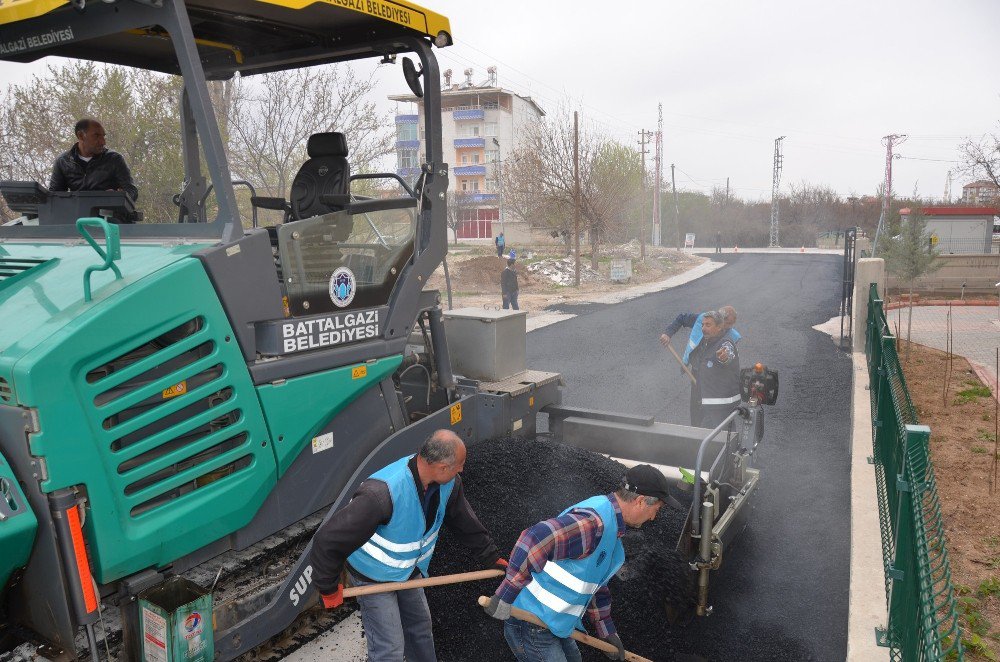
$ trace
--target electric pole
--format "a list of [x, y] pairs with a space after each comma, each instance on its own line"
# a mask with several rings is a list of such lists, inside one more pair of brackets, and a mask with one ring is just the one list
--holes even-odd
[[652, 241], [654, 246], [658, 246], [662, 245], [662, 219], [661, 200], [662, 178], [663, 155], [662, 134], [662, 102], [659, 106], [659, 114], [658, 129], [655, 135], [655, 184], [653, 194], [653, 202], [654, 208]]
[[580, 281], [580, 190], [579, 167], [579, 152], [578, 111], [574, 111], [574, 220], [575, 230], [574, 234], [575, 238], [575, 286], [579, 287]]
[[946, 183], [944, 197], [944, 204], [951, 204], [951, 194], [953, 178], [952, 172], [950, 169], [947, 173]]
[[638, 133], [640, 134], [641, 156], [641, 170], [642, 174], [640, 196], [640, 214], [641, 218], [639, 231], [640, 243], [640, 259], [644, 262], [646, 255], [646, 236], [645, 195], [645, 161], [647, 150], [646, 148], [647, 138], [652, 137], [652, 133], [643, 129]]
[[730, 179], [731, 178], [727, 177], [725, 202], [726, 207], [728, 207], [730, 200]]
[[783, 136], [775, 139], [773, 170], [772, 197], [772, 202], [770, 226], [770, 236], [769, 247], [780, 247], [779, 226], [780, 217], [779, 206], [779, 196], [780, 178], [783, 162], [783, 157], [781, 149], [782, 143], [785, 137]]
[[875, 256], [880, 235], [888, 219], [891, 199], [892, 181], [892, 170], [893, 150], [894, 146], [903, 143], [907, 136], [904, 134], [891, 134], [883, 137], [883, 142], [886, 146], [886, 160], [883, 197], [882, 209], [872, 246], [872, 255]]
[[680, 228], [679, 209], [675, 177], [675, 164], [671, 164], [671, 177], [675, 215], [676, 241], [676, 248], [680, 251]]

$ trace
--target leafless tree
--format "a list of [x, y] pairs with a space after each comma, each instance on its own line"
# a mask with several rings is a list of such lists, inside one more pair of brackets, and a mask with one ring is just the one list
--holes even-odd
[[959, 173], [975, 179], [988, 179], [1000, 188], [1000, 135], [993, 133], [982, 136], [978, 141], [970, 138], [959, 146], [960, 160]]
[[454, 237], [454, 243], [458, 245], [458, 231], [463, 222], [468, 220], [469, 212], [477, 208], [473, 195], [464, 191], [453, 190], [448, 192], [447, 215], [447, 223], [449, 228], [453, 231]]

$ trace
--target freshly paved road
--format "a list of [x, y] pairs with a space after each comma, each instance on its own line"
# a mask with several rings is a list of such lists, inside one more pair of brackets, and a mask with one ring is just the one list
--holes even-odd
[[846, 653], [850, 531], [850, 429], [851, 360], [837, 349], [829, 336], [811, 329], [838, 313], [842, 261], [838, 256], [779, 254], [714, 255], [728, 266], [690, 284], [612, 306], [593, 304], [558, 308], [579, 316], [528, 335], [528, 364], [534, 369], [561, 372], [565, 377], [564, 404], [649, 415], [664, 421], [688, 423], [688, 382], [657, 340], [663, 328], [676, 314], [734, 304], [740, 313], [737, 329], [745, 336], [739, 347], [743, 367], [761, 361], [780, 372], [779, 403], [767, 412], [767, 429], [757, 462], [763, 474], [749, 528], [712, 577], [710, 600], [715, 613], [676, 629], [675, 649], [714, 662], [728, 660], [843, 660]]

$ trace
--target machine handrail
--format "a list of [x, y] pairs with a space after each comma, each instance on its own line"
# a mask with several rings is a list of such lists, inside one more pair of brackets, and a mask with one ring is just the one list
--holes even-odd
[[739, 410], [737, 408], [731, 413], [703, 439], [699, 447], [695, 467], [695, 480], [693, 498], [693, 504], [695, 504], [692, 514], [692, 530], [696, 532], [700, 530], [700, 514], [698, 506], [701, 502], [701, 488], [702, 484], [701, 471], [702, 463], [705, 450], [709, 442], [713, 440], [723, 429], [727, 427], [734, 418], [739, 415]]

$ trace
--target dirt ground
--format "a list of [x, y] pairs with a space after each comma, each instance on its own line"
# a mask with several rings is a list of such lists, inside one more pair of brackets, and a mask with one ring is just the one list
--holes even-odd
[[[647, 247], [647, 258], [645, 262], [639, 261], [639, 246], [627, 245], [610, 247], [599, 260], [597, 274], [590, 273], [590, 254], [581, 256], [581, 283], [579, 287], [560, 285], [540, 273], [531, 273], [533, 265], [549, 264], [555, 260], [565, 258], [565, 254], [557, 247], [547, 247], [536, 250], [519, 250], [516, 267], [518, 273], [520, 310], [536, 313], [553, 304], [584, 299], [611, 291], [663, 280], [688, 270], [706, 261], [706, 258], [660, 247]], [[501, 306], [500, 275], [506, 265], [506, 260], [498, 258], [491, 246], [461, 246], [450, 246], [447, 260], [451, 279], [453, 308], [492, 306]], [[633, 276], [626, 284], [612, 283], [610, 279], [611, 257], [633, 257]], [[443, 303], [447, 304], [447, 293], [443, 267], [439, 268], [428, 280], [427, 289], [440, 289]]]
[[997, 405], [964, 358], [954, 357], [950, 380], [945, 378], [948, 362], [946, 353], [914, 343], [909, 363], [903, 363], [906, 382], [920, 422], [931, 428], [931, 451], [936, 481], [945, 520], [952, 577], [958, 596], [967, 660], [997, 660], [1000, 653], [1000, 516], [1000, 485], [991, 493], [994, 455], [997, 451], [995, 431], [995, 410]]

